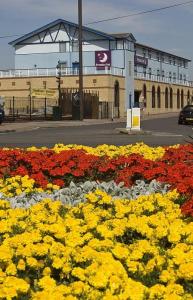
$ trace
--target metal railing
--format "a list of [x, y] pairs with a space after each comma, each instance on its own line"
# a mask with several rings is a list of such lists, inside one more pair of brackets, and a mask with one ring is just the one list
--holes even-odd
[[193, 87], [193, 82], [191, 81], [175, 79], [170, 77], [166, 77], [158, 76], [150, 74], [146, 74], [137, 72], [135, 74], [135, 79], [142, 79], [146, 80], [159, 82], [164, 83], [180, 85], [188, 86], [189, 87]]
[[[0, 73], [0, 78], [21, 77], [31, 77], [52, 76], [57, 76], [58, 72], [57, 68], [35, 68], [33, 69], [19, 69], [1, 70]], [[100, 69], [94, 66], [85, 66], [83, 69], [83, 74], [86, 75], [92, 75], [105, 74], [110, 75], [123, 76], [123, 69], [115, 67], [105, 67], [104, 69]], [[68, 76], [72, 75], [76, 76], [80, 73], [78, 68], [70, 68], [66, 67], [61, 69], [61, 76]]]

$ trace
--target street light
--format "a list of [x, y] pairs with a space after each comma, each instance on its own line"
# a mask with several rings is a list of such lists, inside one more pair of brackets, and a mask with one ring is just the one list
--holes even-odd
[[78, 0], [78, 14], [79, 32], [79, 89], [80, 107], [80, 120], [83, 120], [83, 64], [82, 47], [82, 0]]
[[58, 85], [58, 104], [60, 111], [61, 109], [61, 63], [59, 60], [58, 63], [56, 67], [57, 71], [57, 75], [56, 77]]

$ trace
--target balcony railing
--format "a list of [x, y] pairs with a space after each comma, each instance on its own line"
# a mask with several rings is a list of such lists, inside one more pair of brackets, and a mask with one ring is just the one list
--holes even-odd
[[135, 79], [141, 79], [153, 81], [164, 83], [180, 85], [184, 85], [189, 87], [193, 87], [193, 82], [191, 81], [184, 80], [180, 80], [169, 77], [165, 77], [159, 76], [148, 74], [140, 73], [136, 72], [135, 75]]
[[[0, 73], [0, 78], [13, 77], [28, 77], [49, 76], [58, 76], [58, 69], [56, 68], [36, 68], [32, 69], [21, 69], [5, 70], [1, 70]], [[97, 67], [93, 66], [83, 67], [83, 74], [86, 75], [101, 75], [105, 74], [110, 75], [123, 76], [123, 69], [114, 67], [106, 67], [103, 69], [97, 69]], [[78, 76], [79, 72], [79, 68], [62, 68], [61, 71], [61, 76], [69, 76], [71, 75]]]

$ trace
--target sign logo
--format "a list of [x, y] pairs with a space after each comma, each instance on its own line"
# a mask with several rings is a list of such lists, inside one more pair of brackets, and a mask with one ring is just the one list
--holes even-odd
[[96, 51], [95, 54], [95, 66], [100, 70], [104, 70], [106, 66], [107, 67], [111, 67], [111, 51], [107, 51], [105, 50], [103, 51]]
[[135, 63], [135, 65], [140, 65], [147, 66], [148, 64], [148, 59], [144, 57], [140, 56], [138, 56], [136, 55], [134, 59]]

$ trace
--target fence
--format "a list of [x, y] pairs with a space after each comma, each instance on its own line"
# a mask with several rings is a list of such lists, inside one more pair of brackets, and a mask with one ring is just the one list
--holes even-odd
[[58, 100], [45, 98], [39, 99], [33, 98], [30, 96], [28, 97], [8, 97], [4, 98], [4, 107], [6, 119], [10, 120], [21, 119], [26, 119], [30, 120], [39, 119], [51, 119], [52, 117], [53, 111], [53, 107], [58, 105]]
[[[60, 108], [59, 105], [59, 101], [55, 99], [42, 98], [26, 97], [4, 97], [4, 103], [5, 117], [7, 121], [24, 120], [42, 120], [63, 119], [78, 119], [80, 112], [80, 105], [77, 98], [78, 90], [67, 90], [62, 89], [60, 95]], [[110, 107], [108, 102], [99, 102], [99, 96], [97, 92], [84, 91], [83, 103], [84, 115], [83, 114], [84, 119], [103, 119], [109, 117], [109, 107]], [[55, 111], [58, 115], [54, 114]]]

